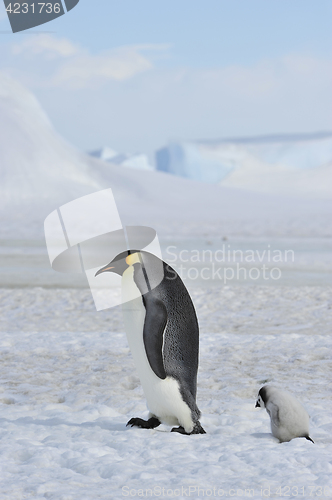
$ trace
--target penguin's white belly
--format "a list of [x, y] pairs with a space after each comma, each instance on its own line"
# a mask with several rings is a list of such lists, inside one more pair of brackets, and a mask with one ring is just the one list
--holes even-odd
[[[149, 411], [163, 422], [169, 425], [182, 425], [187, 432], [191, 432], [193, 428], [193, 423], [191, 415], [191, 411], [187, 404], [184, 402], [180, 393], [178, 381], [171, 377], [167, 376], [166, 379], [160, 379], [153, 371], [150, 365], [147, 357], [143, 340], [143, 330], [146, 311], [138, 289], [133, 279], [133, 267], [131, 266], [124, 272], [122, 281], [123, 313], [125, 328], [129, 345], [147, 401]], [[125, 301], [135, 296], [138, 297], [128, 302]]]

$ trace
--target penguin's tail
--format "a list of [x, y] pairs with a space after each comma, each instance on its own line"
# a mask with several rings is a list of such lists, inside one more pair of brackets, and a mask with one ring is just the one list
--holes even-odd
[[313, 440], [311, 439], [309, 435], [307, 436], [305, 436], [305, 438], [315, 444]]

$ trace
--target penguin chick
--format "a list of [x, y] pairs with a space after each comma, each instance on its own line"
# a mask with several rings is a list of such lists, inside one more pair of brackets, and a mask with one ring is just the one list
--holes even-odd
[[292, 395], [285, 391], [282, 391], [272, 386], [266, 385], [259, 390], [258, 396], [255, 407], [265, 408], [270, 417], [271, 429], [272, 434], [281, 442], [287, 442], [294, 438], [303, 437], [315, 443], [309, 436], [309, 415], [303, 407]]
[[200, 413], [196, 403], [196, 394], [199, 342], [199, 330], [195, 310], [187, 289], [175, 270], [152, 254], [144, 251], [130, 250], [117, 255], [109, 264], [98, 271], [96, 275], [105, 272], [114, 272], [122, 276], [123, 316], [128, 341], [147, 401], [150, 413], [147, 421], [137, 417], [130, 419], [127, 425], [150, 429], [159, 426], [161, 422], [171, 425], [179, 425], [171, 430], [184, 434], [204, 434], [205, 432], [199, 421]]

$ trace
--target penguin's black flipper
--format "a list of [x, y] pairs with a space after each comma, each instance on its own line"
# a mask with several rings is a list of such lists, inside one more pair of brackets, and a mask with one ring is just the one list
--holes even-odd
[[162, 354], [163, 340], [163, 336], [167, 321], [167, 311], [165, 306], [162, 301], [152, 296], [149, 293], [143, 296], [143, 301], [146, 309], [146, 313], [143, 332], [143, 338], [146, 354], [150, 365], [154, 373], [161, 379], [165, 379], [166, 377]]
[[160, 422], [158, 418], [154, 417], [149, 418], [151, 419], [146, 420], [139, 418], [131, 418], [126, 425], [127, 426], [132, 426], [130, 427], [136, 426], [141, 428], [152, 429], [159, 426], [161, 422]]
[[315, 444], [313, 440], [311, 439], [309, 435], [303, 437], [305, 437], [305, 438]]

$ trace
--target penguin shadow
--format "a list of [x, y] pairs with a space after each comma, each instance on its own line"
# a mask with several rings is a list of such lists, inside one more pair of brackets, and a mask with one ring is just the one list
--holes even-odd
[[[123, 422], [111, 422], [106, 419], [101, 419], [94, 421], [81, 422], [81, 423], [70, 422], [58, 417], [54, 417], [46, 419], [35, 419], [32, 417], [20, 417], [15, 420], [12, 420], [4, 418], [0, 418], [0, 423], [9, 423], [21, 426], [29, 425], [44, 426], [54, 427], [59, 426], [63, 426], [81, 428], [98, 428], [110, 431], [117, 431], [124, 432], [133, 431], [134, 428], [141, 433], [142, 432], [146, 431], [146, 429], [141, 429], [133, 427], [127, 425], [127, 421]], [[158, 429], [148, 429], [151, 431], [161, 433], [170, 433], [170, 429], [162, 424]], [[178, 432], [172, 434], [179, 436]]]
[[251, 433], [251, 437], [252, 436], [258, 439], [263, 439], [267, 440], [278, 441], [273, 437], [272, 433]]
[[129, 430], [125, 423], [113, 422], [113, 423], [108, 420], [103, 420], [105, 419], [89, 422], [76, 423], [74, 422], [69, 422], [63, 419], [57, 417], [46, 419], [35, 419], [31, 417], [21, 417], [15, 420], [12, 420], [4, 418], [0, 418], [0, 422], [6, 422], [20, 426], [31, 425], [44, 426], [48, 426], [53, 427], [62, 425], [63, 426], [85, 428], [99, 428], [111, 431], [125, 431]]

